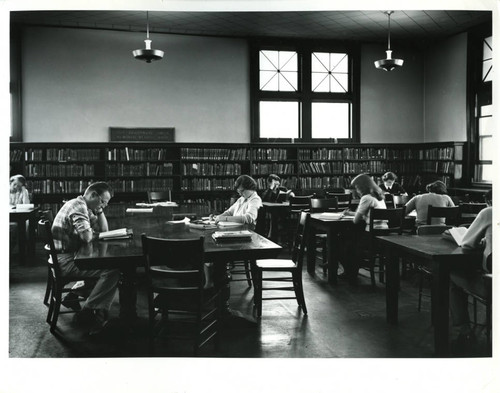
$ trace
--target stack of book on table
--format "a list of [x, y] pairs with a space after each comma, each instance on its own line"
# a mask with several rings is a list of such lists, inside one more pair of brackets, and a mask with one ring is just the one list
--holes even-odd
[[119, 228], [121, 229], [117, 229], [109, 231], [99, 233], [99, 239], [102, 240], [109, 240], [126, 239], [131, 238], [133, 235], [133, 229], [131, 228]]
[[217, 231], [212, 234], [212, 238], [217, 241], [232, 240], [250, 240], [252, 235], [252, 233], [248, 230], [243, 230], [239, 231]]

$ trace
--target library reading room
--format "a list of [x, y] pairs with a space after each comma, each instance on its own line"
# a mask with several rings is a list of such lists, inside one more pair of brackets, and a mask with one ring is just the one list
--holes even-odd
[[[477, 9], [392, 9], [336, 10], [309, 8], [238, 9], [236, 0], [226, 7], [178, 9], [163, 1], [146, 10], [146, 3], [123, 9], [11, 9], [7, 15], [10, 132], [9, 153], [9, 259], [4, 276], [7, 287], [8, 359], [64, 358], [177, 360], [322, 359], [306, 379], [324, 378], [346, 363], [322, 363], [342, 358], [465, 360], [484, 365], [470, 372], [486, 386], [494, 380], [493, 243], [494, 196], [493, 7], [487, 0]], [[427, 377], [445, 379], [449, 371], [427, 370], [424, 364], [406, 371], [412, 383], [421, 384]], [[295, 372], [281, 364], [274, 372], [257, 368], [249, 387], [265, 372], [267, 383]], [[375, 392], [380, 367], [368, 362]], [[52, 367], [40, 379], [52, 384], [58, 375]], [[357, 372], [348, 371], [351, 383], [364, 372], [357, 362]], [[467, 391], [484, 391], [476, 384]]]

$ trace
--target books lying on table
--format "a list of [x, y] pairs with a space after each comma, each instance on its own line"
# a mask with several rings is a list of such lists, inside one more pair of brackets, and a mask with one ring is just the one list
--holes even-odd
[[109, 231], [99, 233], [99, 239], [102, 240], [110, 240], [125, 239], [129, 238], [133, 236], [133, 230], [130, 228], [119, 228], [121, 229], [117, 229]]
[[217, 228], [217, 225], [216, 225], [214, 220], [208, 220], [210, 219], [202, 220], [195, 220], [191, 221], [187, 224], [191, 227], [197, 229], [212, 229]]
[[240, 226], [244, 224], [235, 222], [228, 221], [222, 221], [217, 224], [220, 227], [229, 227]]
[[146, 203], [136, 203], [136, 206], [141, 207], [154, 207], [158, 206], [165, 207], [178, 207], [178, 205], [176, 202], [164, 201], [165, 202]]
[[454, 241], [458, 246], [462, 246], [463, 239], [467, 231], [467, 227], [453, 227], [443, 232], [443, 237], [448, 240]]
[[252, 234], [250, 231], [246, 230], [241, 230], [243, 231], [219, 231], [215, 232], [212, 234], [212, 238], [217, 241], [224, 240], [248, 240], [251, 238]]
[[126, 211], [126, 213], [153, 213], [153, 208], [127, 208]]

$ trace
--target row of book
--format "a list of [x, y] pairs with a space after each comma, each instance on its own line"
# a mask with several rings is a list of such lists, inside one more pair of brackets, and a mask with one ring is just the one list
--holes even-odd
[[164, 148], [147, 148], [141, 149], [125, 147], [123, 148], [106, 148], [105, 154], [106, 160], [111, 161], [160, 161], [168, 159], [172, 159], [172, 154], [168, 154], [169, 152]]
[[317, 160], [343, 160], [343, 153], [342, 149], [335, 149], [319, 148], [317, 149], [299, 149], [298, 154], [298, 158], [301, 160], [310, 160], [308, 159]]
[[221, 213], [226, 210], [229, 206], [229, 199], [216, 198], [212, 199], [199, 198], [195, 199], [185, 199], [179, 203], [191, 205], [190, 212], [200, 218], [206, 215], [208, 211], [214, 213]]
[[211, 176], [216, 175], [240, 175], [242, 172], [241, 168], [241, 164], [235, 163], [208, 163], [196, 162], [198, 163], [181, 164], [181, 171], [182, 175], [207, 175]]
[[[281, 177], [281, 183], [280, 181], [281, 186], [282, 186], [288, 189], [296, 189], [298, 185], [298, 178], [294, 176], [290, 177]], [[267, 177], [263, 177], [259, 178], [255, 178], [255, 179], [257, 183], [257, 187], [259, 190], [263, 190], [267, 188], [268, 188], [267, 179]]]
[[295, 172], [295, 168], [294, 164], [290, 163], [278, 163], [264, 164], [260, 163], [258, 164], [252, 164], [252, 174], [259, 175], [265, 175], [274, 173], [279, 175], [284, 174], [291, 174]]
[[47, 148], [46, 153], [46, 161], [56, 161], [60, 162], [71, 161], [98, 161], [100, 158], [100, 150], [95, 148], [87, 149], [58, 148]]
[[272, 161], [287, 160], [287, 150], [284, 148], [259, 148], [252, 150], [252, 160], [270, 160]]
[[23, 151], [19, 149], [12, 149], [14, 150], [10, 150], [10, 162], [19, 162], [22, 160], [23, 156]]
[[77, 193], [83, 193], [87, 187], [91, 184], [92, 180], [58, 180], [46, 179], [44, 180], [27, 180], [26, 187], [35, 194], [54, 194]]
[[249, 149], [245, 148], [228, 149], [226, 148], [181, 148], [181, 159], [190, 159], [217, 160], [239, 160], [241, 161], [249, 159]]
[[234, 186], [235, 178], [192, 178], [188, 179], [182, 179], [181, 184], [181, 191], [208, 191], [229, 190], [233, 190]]
[[169, 162], [166, 162], [159, 164], [147, 162], [140, 164], [125, 164], [121, 163], [113, 164], [106, 164], [105, 169], [107, 176], [114, 176], [112, 177], [121, 176], [167, 176], [173, 174], [173, 164]]
[[339, 161], [335, 161], [333, 162], [301, 162], [299, 168], [301, 174], [310, 174], [314, 173], [323, 174], [339, 174], [343, 173], [343, 163]]
[[327, 176], [323, 177], [300, 177], [300, 189], [314, 189], [337, 188], [349, 188], [352, 177], [350, 176]]
[[94, 164], [27, 164], [25, 168], [25, 172], [27, 177], [68, 177], [95, 176], [95, 168]]
[[173, 179], [160, 178], [160, 179], [133, 179], [122, 180], [124, 179], [117, 180], [108, 180], [107, 182], [111, 187], [115, 193], [120, 192], [141, 192], [145, 191], [154, 190], [173, 189]]
[[421, 168], [423, 172], [442, 173], [449, 174], [454, 173], [454, 162], [450, 161], [421, 161]]

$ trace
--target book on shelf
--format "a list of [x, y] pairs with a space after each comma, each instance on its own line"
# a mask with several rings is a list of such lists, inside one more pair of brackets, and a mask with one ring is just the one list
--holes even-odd
[[248, 240], [251, 238], [252, 234], [249, 230], [242, 230], [240, 231], [219, 231], [215, 232], [212, 234], [212, 238], [217, 241], [220, 240]]
[[102, 240], [109, 240], [126, 239], [130, 238], [133, 236], [133, 232], [132, 228], [121, 228], [117, 229], [104, 232], [99, 233], [99, 239]]
[[446, 240], [454, 241], [458, 246], [462, 246], [463, 240], [464, 237], [467, 231], [467, 227], [453, 227], [443, 232], [443, 238], [448, 239]]

